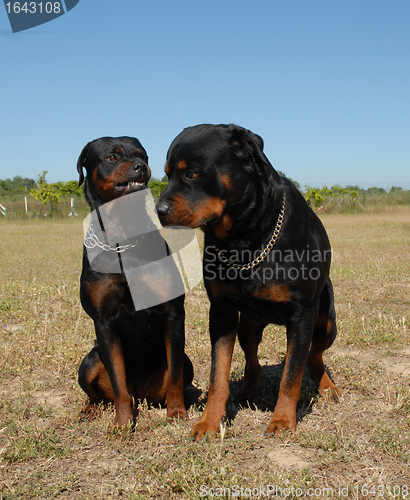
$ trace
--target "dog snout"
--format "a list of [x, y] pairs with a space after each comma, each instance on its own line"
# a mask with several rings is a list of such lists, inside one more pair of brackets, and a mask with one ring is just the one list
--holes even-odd
[[133, 166], [132, 168], [138, 173], [140, 173], [142, 174], [146, 172], [148, 168], [146, 164], [142, 161], [137, 161]]
[[171, 204], [168, 202], [161, 201], [157, 204], [156, 209], [156, 210], [159, 216], [160, 217], [164, 218], [168, 216], [170, 212], [171, 208]]

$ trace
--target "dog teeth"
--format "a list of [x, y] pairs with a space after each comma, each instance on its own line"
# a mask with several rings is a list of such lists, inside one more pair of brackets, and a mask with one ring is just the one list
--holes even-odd
[[143, 184], [143, 183], [135, 181], [129, 181], [128, 184], [128, 188], [130, 188], [137, 185], [139, 186]]

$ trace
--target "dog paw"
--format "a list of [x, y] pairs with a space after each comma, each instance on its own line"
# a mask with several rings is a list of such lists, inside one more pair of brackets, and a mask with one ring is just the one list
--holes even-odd
[[173, 409], [167, 409], [167, 419], [169, 420], [174, 419], [180, 421], [180, 420], [185, 421], [188, 419], [188, 415], [184, 407], [183, 409], [180, 408], [175, 408]]
[[114, 423], [115, 427], [120, 428], [124, 428], [133, 426], [134, 422], [134, 420], [132, 415], [131, 408], [130, 407], [128, 411], [128, 408], [127, 411], [122, 411], [122, 412], [117, 410], [116, 415], [116, 417]]
[[331, 381], [329, 377], [323, 377], [319, 385], [319, 395], [326, 397], [330, 401], [339, 402], [342, 395], [342, 391]]
[[92, 420], [97, 418], [101, 415], [102, 411], [101, 404], [95, 403], [93, 404], [87, 404], [81, 409], [80, 414], [80, 421], [88, 420]]
[[319, 394], [325, 397], [330, 401], [339, 402], [340, 399], [343, 393], [333, 382], [325, 371], [319, 380], [315, 380], [318, 386]]
[[296, 431], [296, 414], [294, 418], [284, 418], [278, 419], [273, 417], [265, 431], [264, 437], [268, 437], [275, 436], [275, 437], [280, 436], [285, 432], [290, 430], [291, 431]]
[[342, 397], [343, 393], [339, 388], [334, 385], [328, 387], [319, 389], [319, 393], [322, 397], [326, 398], [329, 402], [333, 402], [338, 403]]
[[199, 442], [205, 439], [210, 441], [215, 439], [220, 426], [212, 425], [205, 421], [206, 422], [199, 422], [195, 424], [191, 431], [190, 436], [193, 441]]

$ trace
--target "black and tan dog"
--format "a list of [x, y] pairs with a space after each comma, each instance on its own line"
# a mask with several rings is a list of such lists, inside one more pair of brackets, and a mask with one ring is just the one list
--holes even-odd
[[[80, 295], [83, 308], [94, 321], [96, 338], [95, 346], [82, 362], [79, 371], [79, 384], [89, 397], [88, 405], [81, 412], [87, 416], [99, 402], [114, 402], [116, 410], [115, 423], [120, 427], [129, 424], [133, 419], [132, 398], [157, 403], [166, 401], [168, 417], [187, 418], [182, 391], [191, 382], [193, 375], [192, 364], [184, 352], [185, 335], [184, 330], [184, 295], [153, 307], [136, 311], [124, 272], [109, 274], [92, 270], [85, 246], [84, 248]], [[83, 167], [87, 172], [84, 188], [86, 198], [92, 210], [120, 197], [146, 188], [151, 175], [145, 150], [137, 139], [128, 137], [105, 137], [87, 143], [78, 159], [79, 185], [84, 181]], [[140, 215], [135, 213], [135, 219]]]
[[199, 441], [207, 434], [216, 434], [223, 416], [229, 392], [229, 372], [235, 340], [237, 333], [246, 357], [244, 382], [239, 397], [242, 403], [253, 399], [261, 370], [257, 355], [264, 328], [269, 323], [285, 325], [287, 330], [287, 356], [276, 407], [265, 435], [279, 434], [287, 429], [296, 429], [296, 409], [300, 394], [302, 379], [306, 363], [321, 395], [328, 389], [336, 400], [340, 392], [325, 372], [322, 354], [334, 341], [336, 330], [332, 285], [329, 278], [330, 258], [330, 244], [323, 225], [291, 182], [279, 176], [263, 153], [263, 140], [252, 132], [234, 125], [199, 125], [184, 130], [173, 142], [169, 148], [165, 170], [169, 178], [169, 185], [158, 201], [157, 210], [163, 225], [184, 225], [192, 228], [199, 227], [205, 232], [204, 265], [204, 279], [210, 302], [210, 334], [212, 346], [212, 363], [207, 405], [202, 416], [192, 429], [191, 436]]

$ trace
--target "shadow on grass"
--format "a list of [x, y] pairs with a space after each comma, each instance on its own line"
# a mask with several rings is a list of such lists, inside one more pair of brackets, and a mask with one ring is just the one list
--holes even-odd
[[[262, 412], [271, 413], [274, 411], [278, 397], [281, 378], [285, 367], [285, 359], [282, 363], [262, 366], [256, 397], [253, 402], [249, 402], [244, 407], [236, 401], [244, 380], [243, 371], [231, 374], [229, 383], [230, 393], [227, 403], [225, 420], [229, 426], [232, 424], [240, 410], [244, 408], [257, 409]], [[301, 422], [305, 416], [311, 413], [313, 404], [315, 403], [318, 397], [318, 390], [316, 385], [310, 377], [308, 370], [306, 368], [303, 378], [301, 388], [301, 395], [297, 405], [297, 421]], [[193, 406], [199, 411], [204, 411], [207, 401], [207, 392], [203, 391], [191, 384], [184, 391], [184, 400], [187, 410]], [[133, 409], [134, 418], [137, 419], [138, 415], [138, 402], [134, 402]], [[156, 408], [164, 408], [165, 401], [161, 404], [149, 404], [149, 407]], [[100, 413], [108, 405], [102, 404], [98, 408]], [[327, 370], [331, 378], [331, 373]], [[112, 407], [109, 403], [108, 406]]]
[[[283, 374], [285, 363], [285, 359], [279, 364], [263, 365], [258, 386], [256, 399], [252, 402], [248, 402], [247, 407], [270, 413], [274, 411], [277, 401], [279, 393], [280, 381]], [[301, 387], [301, 395], [297, 407], [297, 419], [299, 422], [312, 411], [312, 406], [318, 398], [318, 390], [316, 385], [310, 377], [308, 370], [306, 368]], [[230, 395], [228, 399], [226, 411], [226, 420], [228, 424], [234, 421], [238, 413], [243, 407], [235, 400], [242, 386], [244, 380], [243, 371], [236, 376], [231, 373], [231, 379], [229, 383], [230, 389]], [[207, 393], [201, 391], [193, 386], [189, 386], [185, 391], [185, 399], [187, 407], [195, 405], [196, 409], [203, 410], [207, 401]]]

